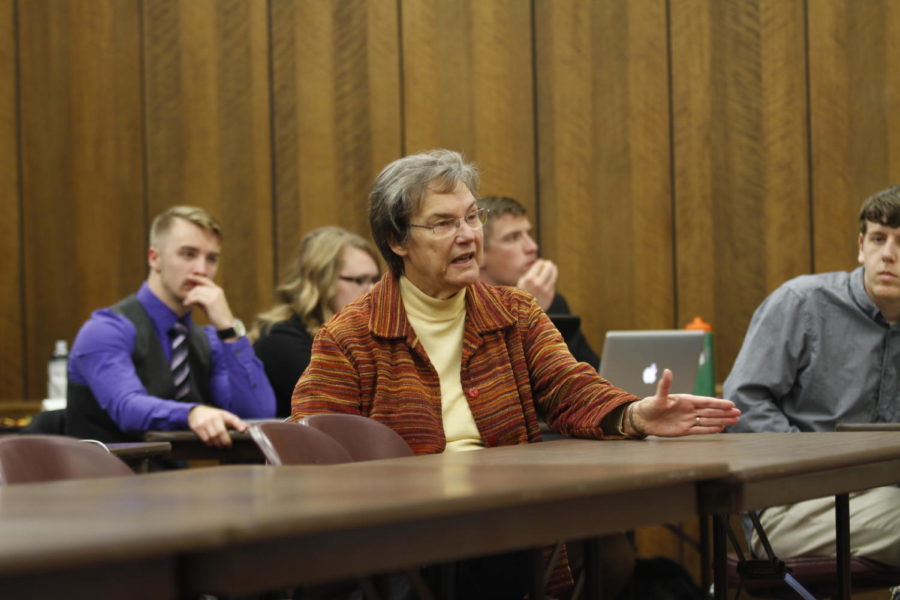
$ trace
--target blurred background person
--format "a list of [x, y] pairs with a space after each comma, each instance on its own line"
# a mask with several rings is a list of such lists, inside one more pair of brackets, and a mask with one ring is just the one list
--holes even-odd
[[[490, 216], [484, 227], [484, 257], [479, 278], [487, 284], [517, 287], [532, 294], [541, 308], [550, 316], [571, 314], [567, 301], [556, 289], [558, 270], [556, 264], [549, 260], [538, 258], [539, 247], [532, 235], [532, 226], [524, 206], [513, 198], [501, 196], [486, 196], [478, 200], [479, 206], [490, 210]], [[570, 331], [561, 331], [569, 350], [578, 361], [586, 362], [598, 369], [600, 360], [581, 331], [579, 326]]]
[[258, 315], [250, 336], [254, 343], [254, 349], [263, 364], [276, 396], [276, 417], [286, 417], [291, 413], [291, 396], [298, 379], [310, 361], [312, 340], [319, 328], [344, 306], [369, 291], [380, 278], [381, 272], [374, 247], [364, 238], [340, 227], [326, 226], [311, 231], [301, 240], [297, 254], [284, 281], [275, 290], [275, 305]]

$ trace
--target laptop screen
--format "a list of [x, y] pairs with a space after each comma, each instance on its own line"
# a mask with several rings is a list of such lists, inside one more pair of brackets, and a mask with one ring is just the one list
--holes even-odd
[[650, 396], [656, 393], [656, 386], [664, 370], [668, 367], [673, 373], [671, 393], [694, 393], [697, 374], [702, 358], [705, 332], [696, 330], [635, 330], [631, 331], [607, 331], [599, 373], [615, 385], [640, 397]]

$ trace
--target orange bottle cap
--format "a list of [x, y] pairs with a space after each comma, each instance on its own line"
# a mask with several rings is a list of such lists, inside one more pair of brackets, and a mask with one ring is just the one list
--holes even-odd
[[696, 316], [693, 320], [685, 326], [685, 329], [692, 330], [701, 330], [709, 332], [712, 332], [712, 324], [705, 322], [700, 316]]

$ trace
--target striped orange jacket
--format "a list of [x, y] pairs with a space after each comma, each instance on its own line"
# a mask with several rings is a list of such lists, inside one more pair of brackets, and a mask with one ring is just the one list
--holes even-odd
[[[538, 412], [555, 431], [570, 437], [602, 438], [599, 422], [614, 408], [638, 398], [602, 379], [589, 364], [575, 362], [559, 333], [530, 295], [515, 288], [493, 287], [477, 281], [467, 289], [460, 379], [485, 447], [540, 442]], [[365, 415], [385, 423], [400, 434], [418, 454], [440, 453], [445, 449], [439, 378], [406, 316], [396, 277], [389, 274], [366, 295], [346, 307], [318, 331], [313, 343], [311, 363], [296, 385], [292, 399], [292, 420], [323, 412], [347, 412]]]

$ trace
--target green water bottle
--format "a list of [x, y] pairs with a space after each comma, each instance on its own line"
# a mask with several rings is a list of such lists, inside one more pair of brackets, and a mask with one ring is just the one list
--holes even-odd
[[706, 332], [705, 337], [703, 351], [700, 358], [700, 363], [697, 376], [694, 393], [697, 395], [708, 396], [715, 396], [715, 376], [713, 343], [712, 324], [705, 322], [701, 317], [697, 316], [693, 320], [685, 326], [685, 329], [692, 330], [701, 330]]

